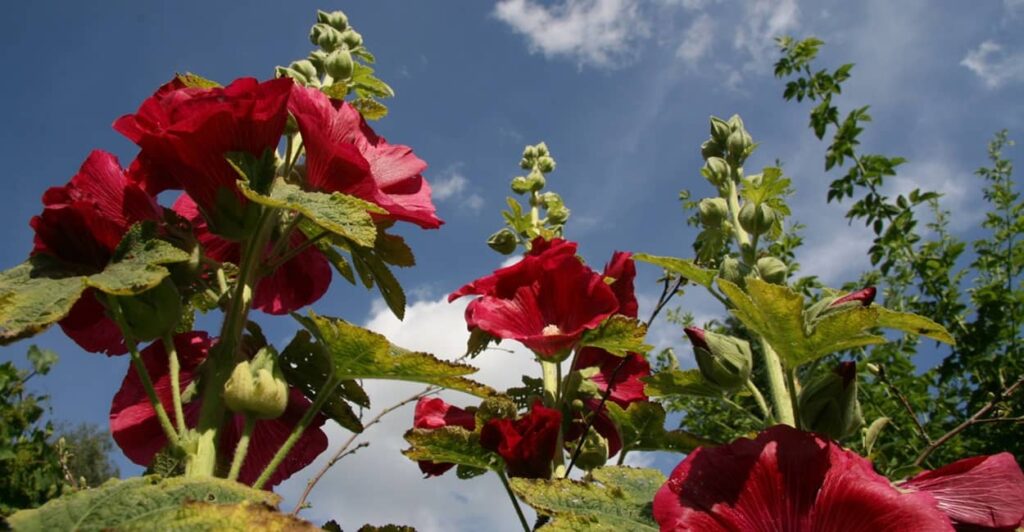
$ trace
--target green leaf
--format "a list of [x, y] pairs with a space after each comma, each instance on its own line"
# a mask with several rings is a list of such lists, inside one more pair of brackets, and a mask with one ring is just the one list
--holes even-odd
[[730, 311], [751, 330], [764, 337], [777, 352], [786, 366], [792, 368], [817, 359], [830, 353], [867, 345], [885, 343], [885, 337], [868, 334], [863, 332], [877, 325], [879, 312], [873, 307], [859, 307], [829, 314], [812, 325], [804, 322], [804, 297], [785, 286], [771, 284], [756, 278], [747, 277], [747, 293], [732, 283], [723, 279], [718, 280], [719, 287], [735, 307]]
[[[310, 523], [275, 510], [267, 505], [246, 501], [236, 504], [214, 504], [198, 501], [187, 501], [177, 511], [160, 514], [160, 527], [169, 530], [213, 530], [237, 532], [248, 532], [253, 530], [268, 531], [301, 531], [316, 532], [320, 530]], [[141, 520], [118, 529], [128, 531], [153, 531], [153, 523], [149, 519]]]
[[352, 104], [366, 120], [370, 120], [372, 121], [379, 120], [387, 116], [389, 107], [371, 98], [357, 98], [352, 103]]
[[591, 473], [596, 482], [587, 483], [565, 479], [554, 480], [514, 478], [510, 480], [513, 491], [540, 514], [552, 516], [555, 520], [540, 530], [549, 531], [599, 531], [603, 532], [634, 531], [659, 531], [659, 526], [652, 518], [652, 502], [655, 494], [666, 480], [660, 471], [653, 469], [639, 469], [621, 466], [597, 468]]
[[111, 295], [125, 296], [139, 294], [159, 285], [170, 273], [163, 265], [184, 262], [190, 259], [189, 253], [155, 237], [156, 225], [151, 223], [135, 224], [124, 237], [115, 252], [113, 260], [102, 272], [86, 277], [86, 284]]
[[59, 356], [52, 350], [39, 348], [37, 345], [31, 345], [27, 352], [27, 358], [32, 365], [33, 371], [39, 374], [44, 375], [48, 373], [53, 365], [59, 360]]
[[352, 84], [363, 94], [386, 98], [394, 97], [394, 91], [389, 85], [373, 75], [374, 70], [370, 67], [356, 63], [352, 77]]
[[503, 463], [498, 455], [485, 449], [480, 443], [478, 433], [469, 431], [464, 428], [456, 426], [448, 426], [436, 429], [412, 429], [406, 432], [404, 437], [411, 447], [402, 451], [405, 456], [416, 461], [425, 460], [442, 463], [450, 463], [473, 468], [488, 470], [496, 470], [503, 467]]
[[358, 247], [351, 247], [352, 257], [358, 271], [365, 282], [369, 279], [376, 283], [377, 287], [385, 302], [399, 320], [404, 319], [404, 315], [406, 303], [406, 296], [400, 284], [375, 250]]
[[472, 358], [474, 358], [487, 349], [491, 343], [499, 343], [501, 339], [497, 339], [481, 329], [475, 327], [470, 333], [467, 343], [467, 349], [466, 354]]
[[238, 187], [248, 199], [263, 205], [291, 210], [300, 213], [325, 230], [348, 239], [359, 245], [372, 248], [376, 239], [377, 229], [369, 213], [386, 213], [379, 206], [354, 197], [336, 192], [329, 194], [317, 192], [304, 191], [296, 185], [280, 181], [275, 184], [269, 196], [259, 194], [242, 181], [238, 181]]
[[956, 342], [951, 334], [941, 325], [925, 317], [910, 313], [893, 311], [877, 305], [871, 305], [878, 310], [878, 326], [900, 330], [912, 334], [924, 336], [953, 346]]
[[701, 286], [710, 287], [718, 271], [699, 267], [691, 260], [670, 257], [656, 256], [643, 253], [637, 253], [632, 256], [636, 260], [653, 264], [680, 275]]
[[[322, 353], [322, 346], [313, 342], [308, 331], [299, 331], [280, 355], [280, 366], [287, 382], [301, 390], [305, 396], [313, 401], [322, 391], [333, 371], [330, 357]], [[359, 386], [355, 381], [344, 381], [332, 390], [330, 396], [324, 403], [321, 411], [347, 430], [358, 433], [364, 430], [361, 420], [349, 403], [353, 396], [352, 385]]]
[[683, 370], [679, 369], [670, 369], [661, 371], [641, 379], [645, 384], [645, 394], [651, 397], [662, 397], [678, 395], [717, 398], [722, 396], [722, 392], [705, 381], [698, 369]]
[[707, 440], [683, 430], [665, 431], [666, 412], [659, 403], [642, 401], [631, 403], [626, 410], [614, 402], [606, 402], [607, 412], [618, 428], [621, 437], [624, 450], [655, 451], [669, 451], [683, 453], [688, 453], [701, 446], [714, 446], [714, 442]]
[[188, 73], [176, 75], [177, 80], [184, 84], [186, 88], [198, 88], [202, 89], [219, 88], [223, 85], [196, 74], [188, 72]]
[[343, 80], [332, 84], [321, 89], [323, 93], [332, 99], [340, 100], [344, 100], [349, 92], [349, 84]]
[[[111, 530], [152, 529], [153, 523], [160, 523], [161, 527], [173, 529], [177, 518], [192, 516], [196, 513], [180, 515], [187, 501], [202, 501], [210, 506], [251, 502], [276, 506], [281, 498], [272, 493], [253, 489], [236, 482], [214, 478], [193, 479], [181, 477], [166, 479], [154, 475], [123, 480], [113, 479], [97, 488], [79, 491], [51, 501], [37, 509], [18, 512], [7, 519], [13, 530]], [[204, 507], [199, 513], [210, 510]]]
[[375, 252], [385, 263], [400, 267], [411, 267], [415, 265], [415, 258], [411, 249], [402, 237], [385, 233], [386, 232], [380, 231], [376, 239], [375, 246]]
[[581, 342], [582, 346], [596, 347], [604, 350], [614, 355], [623, 357], [631, 353], [645, 353], [654, 347], [644, 343], [647, 330], [647, 326], [635, 318], [631, 318], [621, 315], [613, 315], [597, 328], [586, 332], [583, 336]]
[[[470, 380], [464, 377], [478, 370], [468, 365], [440, 360], [429, 354], [409, 351], [391, 344], [384, 336], [351, 324], [341, 319], [319, 316], [310, 311], [309, 316], [297, 318], [315, 337], [320, 347], [294, 362], [314, 373], [322, 372], [324, 368], [331, 368], [334, 377], [339, 380], [368, 379], [388, 379], [431, 384], [481, 397], [493, 396], [494, 390], [487, 386]], [[321, 357], [327, 357], [328, 361], [316, 360]]]

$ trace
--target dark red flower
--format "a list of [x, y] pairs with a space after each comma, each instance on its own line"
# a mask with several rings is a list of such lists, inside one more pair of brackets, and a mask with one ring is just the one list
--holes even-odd
[[[575, 365], [576, 370], [591, 367], [598, 367], [600, 371], [589, 379], [595, 383], [602, 394], [606, 391], [610, 382], [613, 387], [608, 399], [625, 408], [631, 403], [648, 399], [644, 391], [644, 383], [641, 379], [650, 375], [650, 365], [644, 356], [633, 352], [623, 359], [598, 348], [587, 347], [579, 351]], [[626, 362], [619, 368], [624, 359]]]
[[343, 192], [374, 203], [385, 209], [391, 218], [414, 223], [424, 228], [437, 228], [443, 223], [436, 215], [429, 184], [421, 176], [427, 165], [406, 146], [389, 144], [372, 130], [356, 109], [346, 102], [331, 100], [319, 90], [296, 85], [292, 89], [288, 108], [295, 118], [301, 133], [306, 151], [307, 183], [309, 188], [326, 192]]
[[519, 341], [542, 357], [555, 357], [572, 348], [586, 330], [594, 329], [618, 309], [618, 302], [614, 293], [601, 276], [586, 266], [571, 253], [574, 245], [560, 243], [546, 248], [538, 254], [530, 253], [519, 263], [469, 284], [453, 294], [449, 299], [472, 293], [482, 293], [483, 297], [471, 301], [466, 310], [467, 325], [471, 330], [478, 328], [494, 337]]
[[[332, 279], [331, 267], [326, 258], [314, 247], [309, 247], [265, 277], [257, 283], [253, 298], [253, 307], [270, 314], [280, 315], [297, 310], [318, 300], [326, 293]], [[173, 210], [192, 223], [193, 231], [206, 256], [222, 262], [239, 263], [241, 251], [239, 244], [222, 238], [211, 232], [195, 203], [187, 194], [183, 194], [173, 205]], [[301, 245], [307, 240], [300, 232], [294, 232], [291, 238], [292, 248]]]
[[631, 253], [616, 251], [604, 269], [604, 276], [616, 280], [610, 285], [619, 303], [618, 313], [632, 318], [638, 317], [638, 305], [634, 289], [634, 281], [636, 274], [635, 264], [631, 257]]
[[[600, 398], [589, 398], [582, 401], [589, 416], [595, 416], [592, 421], [591, 427], [608, 442], [608, 458], [612, 457], [622, 449], [622, 440], [617, 426], [607, 413], [607, 407], [602, 406], [601, 411], [596, 411], [600, 403]], [[589, 418], [585, 418], [581, 415], [576, 415], [572, 420], [565, 434], [565, 442], [575, 442], [583, 436]]]
[[260, 83], [252, 78], [240, 78], [224, 88], [203, 88], [187, 87], [176, 78], [158, 89], [154, 95], [144, 101], [136, 113], [123, 116], [114, 123], [114, 128], [140, 146], [139, 167], [143, 186], [152, 193], [167, 189], [183, 189], [194, 199], [208, 216], [218, 214], [217, 201], [218, 190], [226, 189], [244, 205], [235, 183], [239, 177], [224, 156], [232, 152], [244, 152], [259, 157], [267, 150], [275, 149], [283, 132], [287, 117], [286, 105], [293, 81], [287, 77]]
[[1005, 452], [994, 455], [966, 458], [932, 471], [926, 471], [898, 485], [900, 489], [927, 493], [938, 501], [938, 507], [947, 514], [959, 530], [1004, 530], [1011, 531], [1024, 524], [1024, 475], [1012, 454]]
[[934, 499], [925, 493], [903, 493], [874, 471], [867, 460], [820, 436], [781, 425], [765, 430], [754, 440], [742, 438], [717, 448], [700, 448], [689, 454], [675, 469], [654, 498], [653, 513], [662, 531], [767, 531], [771, 530], [869, 532], [926, 532], [953, 530], [949, 520], [938, 508]]
[[[437, 429], [449, 426], [458, 426], [470, 431], [475, 430], [475, 414], [449, 404], [438, 398], [421, 398], [415, 407], [413, 427], [420, 429]], [[439, 476], [451, 469], [455, 464], [427, 461], [418, 461], [419, 467], [426, 477]]]
[[834, 307], [846, 303], [855, 301], [860, 303], [863, 306], [870, 306], [874, 300], [876, 295], [876, 288], [871, 286], [850, 293], [837, 299], [830, 304], [829, 307]]
[[[162, 219], [162, 211], [153, 198], [134, 183], [112, 154], [98, 150], [91, 153], [67, 185], [48, 189], [43, 196], [44, 211], [29, 222], [35, 233], [33, 254], [44, 254], [81, 267], [86, 271], [99, 272], [106, 266], [125, 233], [137, 222]], [[123, 354], [127, 351], [117, 325], [106, 316], [104, 308], [96, 298], [94, 290], [90, 289], [83, 294], [60, 324], [65, 333], [84, 349], [91, 352], [103, 352], [109, 355]]]
[[505, 419], [491, 419], [482, 427], [480, 440], [483, 447], [498, 454], [504, 459], [509, 476], [528, 478], [549, 478], [553, 461], [556, 452], [561, 452], [557, 447], [558, 434], [561, 422], [561, 412], [545, 407], [538, 401], [533, 406], [530, 412], [517, 420]]
[[[130, 366], [121, 387], [114, 397], [110, 413], [110, 424], [113, 438], [128, 458], [140, 465], [149, 466], [156, 454], [168, 444], [136, 371]], [[250, 484], [255, 481], [310, 406], [310, 402], [297, 390], [291, 387], [287, 409], [281, 417], [271, 420], [261, 420], [256, 423], [246, 458], [239, 475], [239, 481]], [[327, 437], [320, 428], [326, 419], [319, 413], [264, 487], [268, 490], [311, 462], [327, 448]], [[206, 358], [214, 341], [204, 332], [191, 332], [175, 336], [174, 342], [180, 365], [180, 384], [183, 392], [198, 376], [199, 366]], [[161, 342], [156, 342], [142, 351], [143, 362], [152, 380], [158, 397], [169, 415], [174, 416], [167, 354]], [[229, 453], [233, 451], [240, 437], [244, 421], [243, 416], [230, 415], [220, 442], [222, 452]], [[199, 398], [183, 405], [187, 425], [195, 428], [202, 402]]]

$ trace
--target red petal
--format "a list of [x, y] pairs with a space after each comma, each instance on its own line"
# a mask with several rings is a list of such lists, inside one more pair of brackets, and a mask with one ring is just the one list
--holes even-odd
[[531, 245], [531, 251], [520, 261], [512, 265], [497, 270], [491, 274], [466, 285], [449, 295], [449, 302], [465, 295], [487, 295], [505, 298], [511, 298], [519, 287], [529, 285], [540, 273], [546, 262], [556, 260], [563, 255], [576, 256], [577, 243], [558, 238], [548, 241], [538, 236]]
[[618, 313], [629, 317], [636, 318], [638, 314], [638, 304], [635, 296], [634, 281], [636, 274], [636, 268], [630, 253], [616, 251], [604, 270], [604, 276], [616, 280], [610, 285], [617, 298], [619, 305]]
[[[475, 429], [475, 414], [449, 404], [438, 398], [421, 398], [417, 403], [414, 414], [413, 427], [423, 429], [435, 429], [447, 426], [460, 426], [471, 431]], [[419, 467], [426, 477], [440, 476], [452, 468], [454, 464], [425, 461], [418, 461]]]
[[625, 359], [613, 355], [598, 348], [589, 347], [581, 349], [577, 356], [575, 368], [600, 367], [599, 373], [590, 378], [603, 394], [606, 390], [609, 382], [614, 374], [613, 387], [609, 399], [626, 408], [632, 402], [648, 400], [644, 391], [645, 383], [640, 379], [650, 375], [650, 366], [646, 359], [640, 354], [632, 353], [626, 357], [624, 365], [619, 369], [619, 365]]
[[935, 470], [924, 472], [899, 485], [902, 489], [926, 492], [938, 500], [938, 505], [955, 523], [993, 529], [1004, 528], [1013, 529], [1024, 520], [1024, 475], [1012, 454], [1004, 452], [990, 456], [981, 456], [963, 459]]
[[89, 288], [85, 291], [72, 307], [68, 315], [59, 322], [64, 333], [83, 349], [89, 352], [111, 355], [122, 355], [128, 352], [120, 329], [114, 321], [107, 316], [105, 307], [96, 299], [94, 289]]
[[561, 412], [547, 408], [536, 402], [529, 413], [518, 420], [500, 419], [492, 419], [482, 428], [480, 440], [482, 446], [499, 454], [504, 459], [510, 476], [529, 478], [547, 478], [551, 471], [551, 463], [556, 452], [560, 452], [557, 448], [557, 438], [561, 420]]

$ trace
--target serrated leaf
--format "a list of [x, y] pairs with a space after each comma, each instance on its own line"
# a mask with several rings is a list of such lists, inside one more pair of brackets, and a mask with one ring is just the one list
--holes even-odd
[[659, 531], [659, 526], [652, 518], [652, 502], [655, 494], [665, 481], [664, 475], [656, 469], [639, 469], [621, 466], [597, 468], [591, 474], [596, 482], [586, 483], [567, 479], [549, 480], [516, 478], [510, 479], [511, 487], [516, 494], [541, 514], [551, 516], [555, 520], [540, 530], [573, 530], [611, 532], [626, 531]]
[[291, 210], [300, 213], [317, 225], [334, 234], [348, 239], [360, 246], [373, 247], [377, 232], [370, 213], [382, 214], [386, 212], [375, 204], [347, 195], [336, 192], [329, 194], [312, 191], [304, 191], [296, 185], [280, 181], [275, 184], [269, 196], [260, 194], [252, 189], [244, 181], [238, 181], [238, 188], [250, 200], [266, 206]]
[[[319, 316], [310, 310], [309, 316], [297, 318], [315, 337], [321, 348], [309, 354], [314, 360], [305, 359], [312, 369], [330, 367], [338, 380], [369, 379], [388, 379], [431, 384], [481, 397], [486, 397], [494, 394], [494, 390], [488, 386], [469, 380], [464, 376], [476, 372], [477, 368], [464, 364], [440, 360], [429, 354], [410, 351], [391, 344], [384, 336], [351, 324], [341, 319]], [[321, 357], [328, 357], [327, 361], [315, 360]]]
[[165, 241], [154, 238], [155, 226], [151, 224], [136, 224], [127, 233], [115, 252], [114, 261], [100, 273], [91, 275], [86, 278], [87, 285], [109, 294], [124, 296], [137, 294], [155, 287], [161, 283], [170, 273], [163, 265], [188, 261], [190, 257], [188, 253]]
[[955, 345], [955, 340], [949, 332], [941, 325], [928, 318], [916, 314], [893, 311], [877, 305], [871, 305], [879, 311], [877, 326], [900, 330], [912, 334], [924, 336], [951, 345]]
[[481, 329], [475, 327], [470, 333], [467, 343], [467, 349], [466, 354], [472, 358], [474, 358], [488, 348], [491, 343], [499, 343], [501, 339], [497, 339]]
[[219, 88], [223, 86], [217, 82], [208, 79], [202, 76], [189, 72], [182, 74], [177, 74], [176, 77], [186, 88], [198, 88], [202, 89]]
[[376, 526], [368, 524], [364, 524], [357, 532], [416, 532], [415, 528], [410, 526], [402, 525], [389, 524], [381, 526]]
[[354, 66], [352, 77], [352, 83], [359, 92], [384, 98], [389, 98], [394, 96], [394, 91], [389, 85], [373, 75], [374, 70], [368, 66], [356, 63]]
[[404, 315], [406, 303], [406, 296], [400, 284], [385, 263], [374, 250], [352, 246], [351, 253], [357, 270], [365, 283], [368, 275], [376, 285], [385, 302], [399, 320], [404, 319]]
[[366, 120], [370, 120], [372, 121], [379, 120], [387, 116], [389, 110], [386, 105], [371, 98], [357, 98], [352, 103], [352, 104]]
[[[301, 391], [309, 400], [314, 400], [323, 390], [333, 371], [330, 357], [322, 353], [322, 346], [313, 342], [308, 331], [299, 331], [280, 355], [280, 366], [287, 382]], [[343, 382], [331, 390], [320, 411], [348, 430], [358, 433], [364, 430], [361, 420], [349, 404], [353, 390]], [[358, 383], [348, 380], [357, 387]]]
[[276, 506], [281, 498], [272, 493], [254, 489], [236, 482], [214, 478], [199, 479], [180, 477], [165, 479], [154, 475], [123, 480], [113, 479], [96, 488], [79, 491], [51, 501], [37, 509], [18, 512], [7, 519], [13, 530], [98, 530], [151, 529], [155, 522], [168, 529], [186, 501], [202, 501], [211, 505], [242, 503], [248, 501]]
[[604, 350], [614, 355], [623, 357], [631, 353], [645, 353], [654, 348], [644, 342], [647, 330], [647, 326], [635, 318], [631, 318], [621, 315], [613, 315], [597, 328], [586, 332], [581, 339], [581, 346], [596, 347]]
[[804, 297], [787, 287], [768, 283], [756, 278], [747, 277], [747, 292], [725, 279], [718, 279], [719, 287], [735, 307], [730, 311], [751, 330], [763, 336], [777, 352], [786, 366], [792, 368], [834, 352], [874, 344], [886, 343], [886, 338], [863, 332], [877, 325], [879, 312], [874, 307], [859, 307], [829, 314], [815, 323], [804, 325]]
[[400, 267], [411, 267], [415, 265], [415, 257], [411, 249], [402, 237], [385, 233], [381, 230], [378, 234], [375, 244], [375, 252], [385, 263]]
[[698, 369], [683, 370], [679, 369], [661, 370], [660, 372], [640, 379], [645, 383], [645, 394], [651, 397], [662, 397], [678, 395], [701, 397], [722, 397], [722, 392], [705, 381]]
[[[160, 528], [168, 530], [213, 530], [231, 532], [250, 532], [254, 530], [273, 532], [281, 531], [294, 532], [304, 531], [315, 532], [321, 530], [310, 523], [289, 515], [282, 513], [267, 505], [246, 501], [236, 504], [214, 504], [198, 501], [188, 501], [175, 511], [162, 512], [151, 517], [158, 520]], [[146, 519], [117, 529], [127, 531], [150, 531], [154, 529], [153, 521]]]
[[658, 403], [642, 401], [632, 403], [625, 409], [610, 400], [606, 405], [607, 412], [618, 428], [624, 450], [653, 451], [666, 451], [688, 453], [701, 446], [712, 446], [716, 443], [683, 430], [665, 431], [666, 413], [663, 407]]
[[334, 82], [332, 85], [323, 87], [321, 91], [331, 99], [344, 100], [349, 91], [349, 84], [344, 81]]
[[699, 267], [691, 260], [672, 257], [656, 256], [643, 253], [638, 253], [633, 255], [634, 259], [640, 261], [656, 265], [686, 278], [692, 282], [701, 286], [710, 287], [718, 271]]
[[424, 460], [442, 463], [448, 463], [486, 470], [496, 470], [504, 465], [499, 456], [481, 446], [479, 439], [479, 434], [457, 426], [448, 426], [435, 429], [412, 429], [406, 432], [404, 438], [412, 447], [402, 451], [405, 456], [416, 461]]

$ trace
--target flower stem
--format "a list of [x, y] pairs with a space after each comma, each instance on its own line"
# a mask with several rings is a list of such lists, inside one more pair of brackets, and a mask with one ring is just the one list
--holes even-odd
[[299, 422], [254, 483], [252, 488], [261, 489], [273, 474], [303, 434], [313, 419], [333, 393], [340, 381], [332, 375], [317, 394], [316, 398], [306, 411]]
[[178, 433], [183, 435], [187, 431], [180, 390], [180, 361], [170, 332], [164, 334], [162, 339], [165, 350], [168, 356], [171, 386], [172, 401]]
[[504, 472], [499, 470], [497, 472], [506, 491], [514, 507], [520, 522], [523, 528], [524, 532], [531, 532], [532, 529], [528, 523], [516, 496], [511, 488], [508, 480]]
[[200, 476], [213, 476], [216, 470], [218, 458], [217, 445], [220, 427], [223, 423], [225, 410], [222, 397], [224, 385], [240, 355], [238, 349], [251, 305], [254, 286], [258, 278], [258, 270], [273, 227], [277, 220], [275, 209], [265, 208], [260, 217], [255, 234], [245, 241], [236, 286], [227, 310], [218, 343], [211, 352], [203, 379], [202, 407], [197, 428], [198, 436], [196, 452], [190, 456], [186, 465], [186, 475], [191, 477]]
[[[548, 407], [561, 411], [560, 399], [560, 381], [559, 376], [561, 372], [560, 363], [541, 359], [544, 395], [545, 402]], [[556, 476], [558, 475], [558, 469], [564, 466], [564, 458], [563, 453], [565, 420], [563, 420], [558, 433], [555, 456], [553, 460]]]
[[161, 426], [170, 444], [177, 445], [179, 440], [178, 435], [173, 426], [162, 403], [157, 395], [152, 381], [139, 352], [136, 341], [129, 331], [121, 308], [114, 297], [108, 297], [107, 302], [114, 319], [121, 331], [130, 354], [132, 364], [140, 378], [141, 383], [154, 410]]
[[771, 419], [772, 415], [770, 410], [763, 395], [752, 381], [748, 380], [745, 385], [748, 391], [750, 391], [762, 413], [766, 421]]
[[246, 415], [243, 431], [236, 447], [234, 456], [228, 477], [228, 480], [237, 480], [242, 466], [246, 457], [251, 437], [256, 421], [254, 417]]
[[792, 397], [786, 383], [786, 377], [779, 356], [765, 339], [761, 338], [762, 351], [765, 361], [765, 369], [769, 384], [769, 390], [777, 420], [780, 423], [796, 427], [795, 417], [793, 408]]

